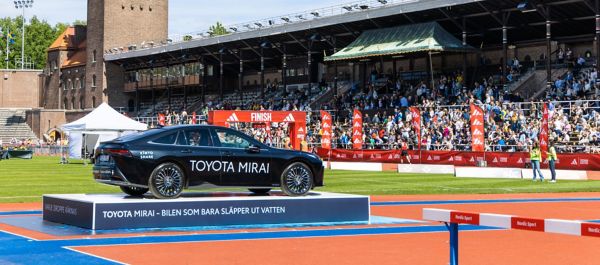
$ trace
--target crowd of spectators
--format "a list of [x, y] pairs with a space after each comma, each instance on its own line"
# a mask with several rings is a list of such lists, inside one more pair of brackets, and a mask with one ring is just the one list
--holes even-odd
[[[485, 139], [486, 150], [508, 152], [525, 151], [538, 137], [542, 114], [543, 102], [549, 105], [550, 140], [555, 142], [559, 151], [576, 152], [600, 152], [599, 107], [600, 91], [596, 67], [585, 68], [587, 61], [580, 56], [574, 57], [571, 51], [558, 51], [557, 62], [571, 63], [568, 72], [546, 88], [546, 93], [537, 101], [524, 102], [520, 95], [509, 93], [501, 83], [513, 81], [523, 72], [523, 67], [518, 58], [514, 58], [506, 65], [505, 76], [493, 75], [477, 80], [470, 85], [465, 84], [463, 73], [458, 71], [437, 76], [433, 84], [427, 80], [407, 81], [397, 77], [380, 75], [374, 67], [365, 89], [360, 89], [358, 84], [352, 84], [348, 91], [334, 97], [332, 101], [323, 104], [321, 108], [330, 111], [334, 115], [332, 142], [333, 148], [352, 148], [352, 109], [360, 109], [363, 113], [363, 149], [397, 149], [406, 142], [410, 149], [437, 150], [470, 150], [471, 144], [469, 104], [480, 105], [484, 111]], [[214, 109], [287, 110], [309, 111], [307, 142], [312, 146], [319, 146], [322, 132], [318, 111], [311, 111], [307, 92], [299, 90], [291, 92], [283, 98], [268, 96], [266, 101], [258, 100], [249, 101], [246, 106], [235, 106], [227, 102], [208, 101], [197, 114], [201, 116]], [[240, 124], [234, 126], [269, 145], [284, 147], [290, 144], [286, 124], [273, 123], [270, 129]], [[191, 116], [184, 112], [167, 113], [167, 124], [191, 123]], [[421, 113], [421, 136], [417, 134], [411, 123], [412, 117], [408, 107], [417, 106]], [[269, 86], [268, 93], [276, 93], [278, 85]], [[322, 89], [328, 89], [325, 82]]]

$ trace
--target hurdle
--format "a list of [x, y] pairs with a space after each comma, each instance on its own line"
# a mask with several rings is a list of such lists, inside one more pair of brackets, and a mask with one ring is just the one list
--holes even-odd
[[450, 245], [450, 265], [458, 265], [458, 238], [459, 224], [466, 224], [478, 226], [486, 226], [498, 228], [513, 229], [562, 234], [581, 236], [600, 237], [600, 224], [580, 221], [555, 219], [545, 219], [529, 218], [509, 215], [485, 213], [475, 213], [449, 210], [445, 209], [423, 208], [423, 220], [444, 222], [449, 231], [450, 237], [449, 243]]

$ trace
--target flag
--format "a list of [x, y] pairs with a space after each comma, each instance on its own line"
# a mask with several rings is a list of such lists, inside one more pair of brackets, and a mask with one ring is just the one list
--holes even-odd
[[353, 149], [362, 149], [363, 142], [362, 114], [360, 111], [355, 109], [353, 113], [352, 126], [353, 130], [352, 131], [352, 139]]
[[192, 115], [192, 124], [197, 124], [197, 117], [196, 112], [193, 112]]
[[166, 119], [165, 114], [161, 114], [163, 113], [159, 114], [158, 115], [158, 124], [162, 126], [165, 126], [165, 123]]
[[484, 152], [484, 120], [483, 111], [481, 107], [471, 104], [470, 107], [470, 118], [472, 145], [472, 151], [480, 152]]
[[548, 149], [548, 141], [549, 125], [548, 123], [549, 115], [547, 103], [543, 103], [543, 114], [541, 126], [539, 136], [540, 150], [542, 155], [543, 161], [546, 158]]
[[418, 144], [418, 148], [420, 151], [421, 147], [421, 116], [418, 107], [410, 107], [409, 110], [411, 113], [412, 119], [411, 123], [416, 135], [417, 135]]
[[330, 113], [326, 111], [320, 111], [321, 117], [322, 134], [321, 139], [321, 144], [322, 148], [327, 149], [331, 149], [332, 127], [332, 118]]

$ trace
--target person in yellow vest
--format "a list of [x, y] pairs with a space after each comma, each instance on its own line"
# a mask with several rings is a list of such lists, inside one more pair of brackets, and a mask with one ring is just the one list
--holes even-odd
[[557, 159], [556, 148], [555, 150], [554, 142], [551, 141], [548, 150], [547, 154], [550, 172], [551, 172], [551, 178], [550, 182], [555, 183], [556, 181], [556, 174], [555, 163]]
[[533, 171], [533, 181], [536, 181], [536, 170], [538, 174], [539, 172], [540, 180], [542, 183], [544, 179], [544, 178], [540, 169], [541, 152], [540, 148], [538, 141], [534, 142], [532, 147], [530, 147], [530, 151], [529, 149], [530, 155], [531, 164]]

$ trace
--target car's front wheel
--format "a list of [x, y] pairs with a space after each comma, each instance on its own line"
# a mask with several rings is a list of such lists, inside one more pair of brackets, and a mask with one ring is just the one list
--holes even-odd
[[139, 197], [148, 192], [149, 189], [147, 188], [132, 187], [126, 186], [120, 186], [120, 189], [125, 193], [131, 196]]
[[288, 166], [283, 172], [281, 176], [281, 188], [284, 193], [289, 196], [301, 196], [307, 194], [313, 187], [313, 177], [312, 172], [309, 167], [305, 164], [300, 162], [295, 162]]
[[184, 186], [184, 174], [182, 169], [178, 165], [169, 162], [161, 164], [154, 169], [149, 179], [148, 183], [149, 189], [156, 198], [163, 199], [177, 198], [183, 190]]

